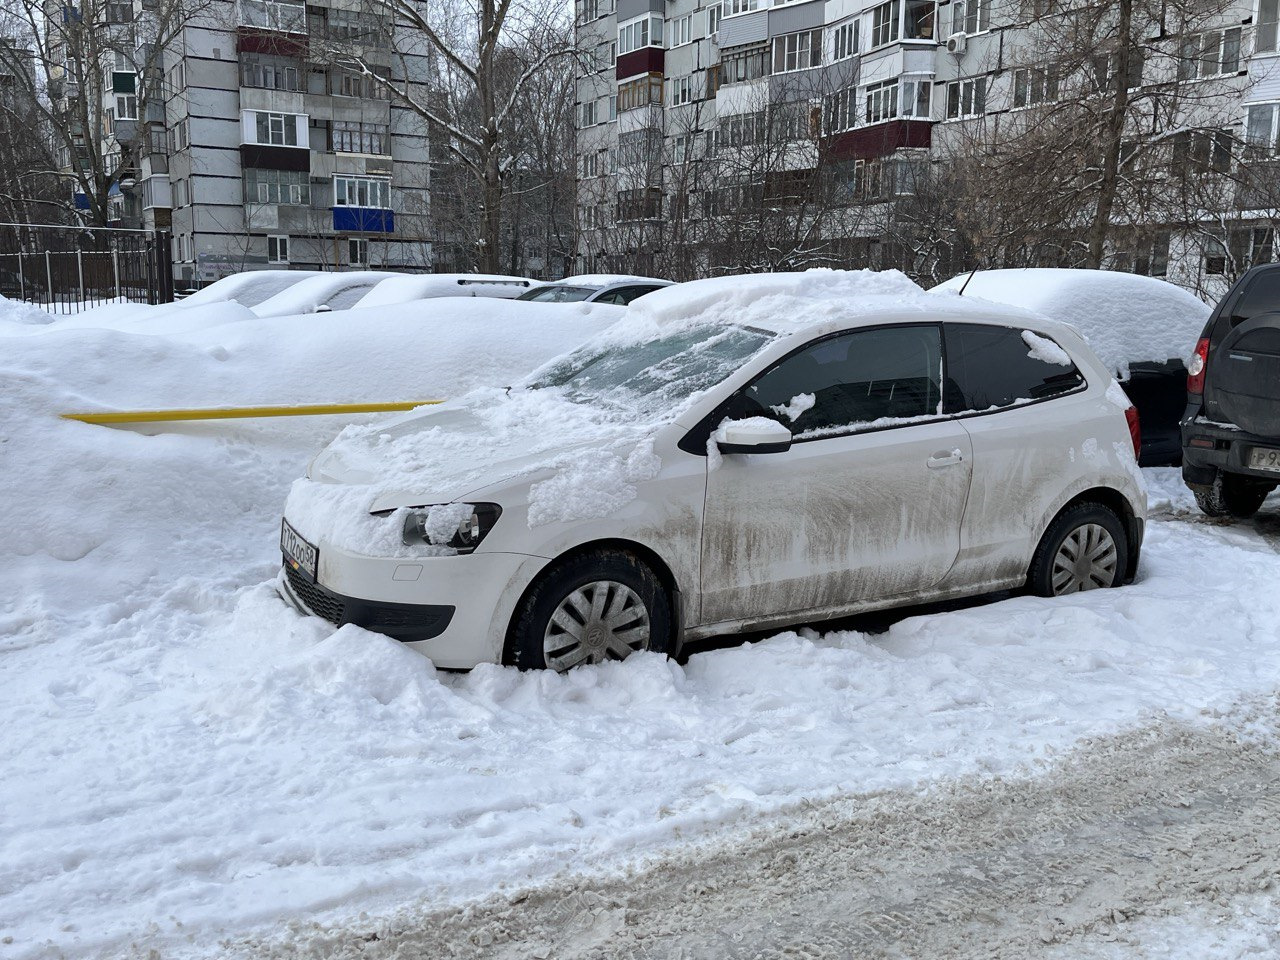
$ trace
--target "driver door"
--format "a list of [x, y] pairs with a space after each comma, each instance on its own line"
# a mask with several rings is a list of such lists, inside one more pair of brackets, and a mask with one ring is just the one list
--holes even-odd
[[816, 341], [780, 361], [731, 400], [729, 419], [767, 415], [793, 430], [792, 448], [780, 454], [726, 454], [709, 458], [701, 553], [702, 624], [758, 620], [804, 612], [835, 611], [868, 600], [907, 595], [929, 589], [944, 579], [958, 555], [961, 523], [972, 474], [972, 447], [964, 426], [941, 415], [942, 334], [937, 324], [915, 324], [859, 330]]

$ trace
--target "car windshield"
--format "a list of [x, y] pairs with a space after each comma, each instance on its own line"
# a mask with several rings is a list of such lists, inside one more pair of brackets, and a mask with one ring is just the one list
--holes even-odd
[[777, 335], [766, 331], [736, 325], [706, 324], [677, 329], [641, 343], [633, 341], [589, 344], [555, 362], [528, 386], [532, 389], [562, 388], [573, 401], [587, 403], [603, 402], [623, 408], [646, 420], [676, 409], [683, 401], [717, 384], [739, 368]]
[[530, 291], [519, 296], [516, 300], [540, 302], [579, 302], [585, 300], [595, 292], [597, 288], [560, 285], [548, 285]]

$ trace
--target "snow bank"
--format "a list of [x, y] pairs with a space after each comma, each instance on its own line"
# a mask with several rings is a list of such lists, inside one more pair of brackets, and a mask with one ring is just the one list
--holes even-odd
[[423, 299], [453, 297], [476, 297], [513, 298], [540, 284], [524, 278], [495, 275], [469, 274], [433, 274], [429, 275], [391, 276], [366, 293], [356, 306], [362, 308], [399, 304]]
[[322, 271], [300, 270], [259, 270], [239, 273], [220, 279], [178, 302], [182, 306], [196, 306], [233, 300], [247, 307], [255, 306], [309, 277], [324, 275]]
[[253, 312], [257, 317], [267, 318], [314, 313], [322, 304], [334, 311], [347, 310], [355, 306], [360, 299], [385, 280], [407, 275], [378, 271], [352, 271], [339, 273], [329, 273], [310, 277], [290, 286], [253, 307]]
[[0, 324], [42, 325], [54, 322], [54, 315], [45, 310], [20, 300], [13, 300], [0, 296]]
[[981, 299], [1029, 310], [1073, 325], [1106, 364], [1126, 378], [1130, 363], [1185, 358], [1192, 351], [1212, 309], [1187, 291], [1159, 279], [1118, 272], [1087, 270], [1035, 269], [982, 271], [953, 278], [930, 291], [956, 295], [963, 287], [965, 299]]

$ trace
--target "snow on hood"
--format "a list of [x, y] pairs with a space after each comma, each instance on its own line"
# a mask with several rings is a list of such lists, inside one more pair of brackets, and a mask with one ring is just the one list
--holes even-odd
[[387, 422], [347, 427], [313, 462], [306, 478], [293, 483], [284, 513], [303, 536], [369, 555], [410, 556], [423, 552], [400, 542], [401, 523], [372, 513], [458, 501], [489, 486], [518, 477], [530, 477], [529, 525], [608, 515], [636, 498], [635, 483], [655, 476], [660, 465], [652, 454], [653, 436], [661, 423], [633, 421], [616, 410], [571, 401], [558, 389], [518, 390], [482, 389], [441, 407], [420, 409]]
[[1189, 356], [1212, 310], [1209, 306], [1185, 290], [1159, 279], [1112, 271], [1073, 269], [1030, 268], [985, 271], [957, 276], [930, 292], [954, 295], [964, 288], [964, 299], [978, 299], [1023, 308], [1070, 324], [1085, 338], [1103, 362], [1124, 379], [1132, 362], [1161, 361]]

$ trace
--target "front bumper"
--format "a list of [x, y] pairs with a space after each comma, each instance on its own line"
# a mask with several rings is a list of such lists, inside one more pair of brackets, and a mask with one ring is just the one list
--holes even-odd
[[1229, 424], [1222, 424], [1194, 417], [1184, 420], [1181, 425], [1183, 454], [1183, 478], [1186, 483], [1207, 485], [1212, 483], [1219, 472], [1244, 476], [1280, 484], [1280, 472], [1252, 469], [1246, 465], [1252, 448], [1280, 449], [1280, 438], [1259, 437], [1240, 430]]
[[450, 669], [468, 669], [484, 662], [501, 662], [507, 629], [517, 604], [531, 582], [548, 561], [543, 558], [507, 553], [479, 553], [450, 557], [420, 558], [392, 558], [370, 557], [348, 552], [323, 542], [317, 544], [319, 555], [317, 578], [314, 582], [285, 563], [277, 586], [282, 598], [302, 614], [319, 616], [334, 624], [354, 624], [391, 637], [430, 658], [437, 666]]

